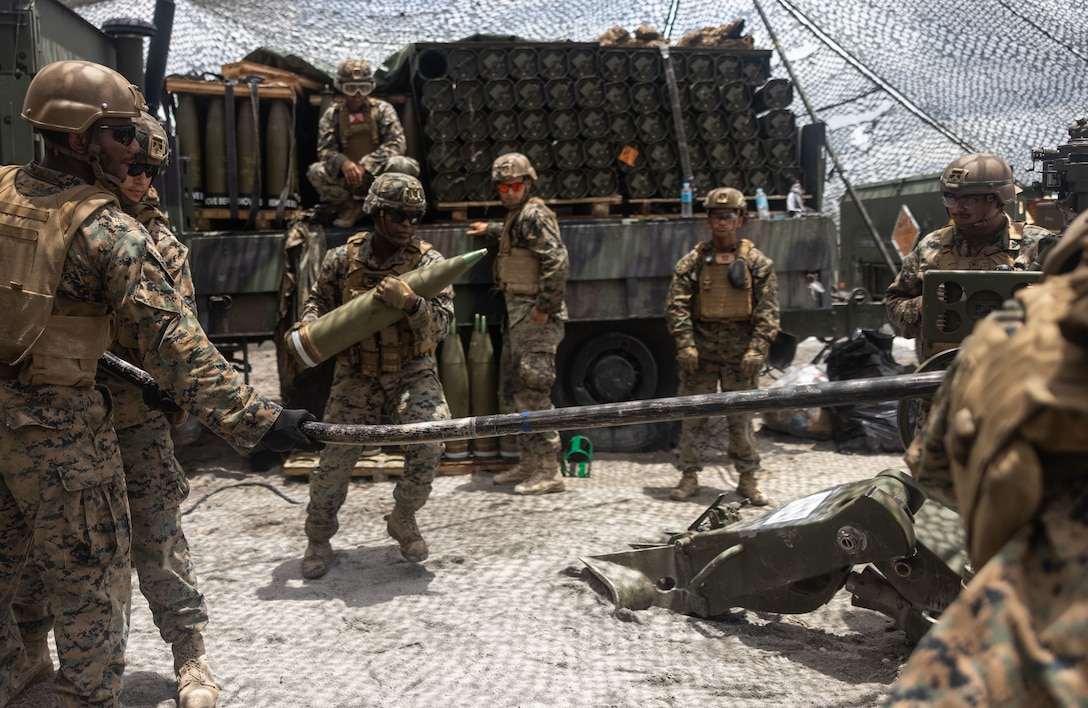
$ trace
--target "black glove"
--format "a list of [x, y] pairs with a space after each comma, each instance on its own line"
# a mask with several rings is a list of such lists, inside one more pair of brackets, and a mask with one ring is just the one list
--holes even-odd
[[167, 392], [157, 385], [145, 385], [142, 389], [142, 395], [144, 403], [151, 409], [161, 411], [168, 414], [173, 414], [181, 412], [181, 408], [170, 396]]
[[301, 431], [301, 424], [310, 421], [315, 421], [316, 417], [308, 411], [303, 409], [283, 409], [270, 429], [260, 441], [268, 449], [277, 452], [286, 452], [297, 449], [309, 452], [317, 452], [324, 448], [324, 443], [311, 440]]

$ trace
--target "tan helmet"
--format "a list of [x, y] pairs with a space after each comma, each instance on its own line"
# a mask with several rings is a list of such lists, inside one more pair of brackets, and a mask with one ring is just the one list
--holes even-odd
[[104, 117], [135, 118], [147, 104], [137, 88], [119, 73], [107, 67], [92, 62], [79, 60], [64, 60], [51, 63], [43, 68], [35, 75], [27, 89], [21, 114], [22, 119], [38, 128], [69, 133], [83, 133], [98, 119]]
[[136, 129], [136, 137], [140, 150], [134, 160], [139, 163], [160, 167], [168, 163], [168, 138], [165, 130], [157, 119], [145, 111], [133, 120]]
[[711, 190], [704, 199], [704, 206], [707, 211], [714, 209], [734, 209], [743, 212], [747, 212], [747, 203], [743, 194], [738, 189], [727, 187], [722, 187]]
[[523, 153], [511, 152], [499, 156], [493, 163], [491, 171], [491, 178], [493, 182], [500, 182], [521, 177], [528, 177], [536, 181], [537, 174], [528, 158]]
[[372, 214], [380, 210], [391, 210], [418, 213], [426, 212], [426, 200], [422, 185], [416, 177], [400, 173], [386, 172], [375, 178], [364, 201], [363, 208], [365, 213]]
[[972, 153], [954, 159], [946, 168], [941, 176], [940, 183], [942, 191], [958, 195], [975, 195], [994, 194], [1003, 205], [1015, 201], [1016, 190], [1012, 168], [1002, 157], [988, 153]]
[[342, 93], [349, 95], [359, 93], [365, 96], [370, 94], [376, 86], [369, 63], [362, 59], [355, 58], [342, 61], [338, 67], [336, 76], [334, 80], [334, 87]]

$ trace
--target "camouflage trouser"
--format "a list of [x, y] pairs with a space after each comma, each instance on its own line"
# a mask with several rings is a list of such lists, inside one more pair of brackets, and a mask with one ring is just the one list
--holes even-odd
[[[132, 527], [132, 562], [139, 579], [139, 589], [147, 600], [155, 623], [164, 641], [171, 644], [204, 629], [208, 619], [204, 596], [199, 591], [188, 544], [181, 526], [180, 504], [188, 495], [188, 482], [182, 469], [174, 456], [170, 422], [161, 414], [145, 410], [147, 423], [115, 430], [124, 466]], [[45, 636], [52, 626], [52, 616], [42, 598], [41, 577], [35, 573], [27, 572], [14, 611], [25, 642], [29, 643]]]
[[13, 667], [20, 663], [23, 649], [12, 607], [24, 566], [32, 563], [42, 580], [55, 621], [54, 633], [60, 666], [53, 682], [57, 705], [116, 705], [121, 690], [131, 588], [129, 515], [121, 459], [104, 395], [98, 390], [51, 386], [24, 387], [12, 381], [0, 382], [0, 409], [6, 422], [0, 429], [0, 574], [0, 704], [10, 696]]
[[[339, 357], [336, 362], [330, 396], [325, 409], [324, 421], [330, 423], [361, 424], [379, 424], [384, 404], [393, 424], [399, 424], [450, 419], [450, 412], [437, 377], [434, 357], [424, 354], [406, 362], [398, 373], [384, 373], [376, 377], [363, 377], [359, 365]], [[321, 452], [319, 464], [312, 470], [310, 478], [310, 498], [305, 526], [307, 537], [319, 541], [328, 540], [339, 530], [338, 512], [345, 500], [353, 470], [359, 456], [359, 447], [348, 445], [328, 445]], [[416, 511], [426, 503], [445, 446], [440, 441], [405, 446], [405, 468], [394, 489], [393, 496], [396, 504], [407, 510]]]
[[[555, 353], [564, 335], [564, 323], [550, 318], [545, 324], [539, 324], [530, 315], [504, 329], [501, 357], [500, 404], [504, 413], [555, 409], [549, 394], [556, 379]], [[558, 458], [561, 447], [559, 432], [554, 431], [517, 435], [519, 448], [524, 458], [543, 459]]]
[[900, 707], [930, 705], [985, 706], [1088, 706], [1088, 486], [1079, 490], [1049, 497], [1045, 509], [983, 566], [917, 646], [902, 671], [886, 705]]
[[364, 172], [361, 184], [354, 188], [350, 187], [342, 173], [330, 174], [324, 162], [319, 161], [310, 165], [307, 172], [307, 177], [319, 195], [320, 201], [336, 205], [343, 205], [356, 200], [360, 205], [366, 196], [373, 181], [373, 176], [368, 172]]
[[[721, 364], [711, 361], [701, 361], [695, 373], [680, 372], [679, 396], [716, 393], [720, 384], [721, 392], [757, 389], [756, 377], [746, 377], [740, 372], [739, 363], [732, 365]], [[727, 451], [739, 473], [755, 471], [760, 467], [760, 457], [755, 449], [752, 413], [725, 415], [728, 426], [728, 438]], [[703, 467], [703, 453], [709, 441], [709, 418], [695, 418], [682, 420], [677, 466], [682, 471], [700, 471]]]

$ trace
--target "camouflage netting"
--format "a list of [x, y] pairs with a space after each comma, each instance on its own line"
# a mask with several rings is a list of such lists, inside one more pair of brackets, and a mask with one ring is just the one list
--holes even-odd
[[[1031, 184], [1031, 149], [1065, 142], [1067, 125], [1084, 110], [1081, 80], [1088, 66], [1086, 30], [1077, 4], [1050, 0], [1018, 5], [1005, 0], [969, 0], [946, 7], [922, 0], [762, 0], [769, 22], [817, 116], [827, 124], [829, 139], [854, 184], [939, 172], [955, 155], [974, 150], [995, 152], [1010, 160], [1021, 183]], [[606, 34], [615, 41], [651, 44], [656, 30], [674, 46], [692, 30], [724, 27], [741, 18], [756, 50], [772, 50], [775, 44], [752, 2], [726, 6], [702, 2], [637, 2], [555, 3], [508, 0], [486, 4], [457, 0], [440, 5], [387, 0], [317, 1], [232, 0], [228, 2], [177, 0], [169, 73], [211, 72], [261, 46], [276, 46], [330, 67], [349, 55], [361, 55], [377, 65], [411, 42], [453, 42], [477, 33], [515, 34], [529, 40], [594, 42]], [[70, 3], [94, 25], [110, 18], [148, 13], [147, 3], [136, 0]], [[833, 210], [842, 188], [840, 180], [830, 178], [823, 208]], [[802, 125], [812, 121], [796, 90], [790, 109]], [[771, 77], [789, 78], [778, 54], [771, 52]]]

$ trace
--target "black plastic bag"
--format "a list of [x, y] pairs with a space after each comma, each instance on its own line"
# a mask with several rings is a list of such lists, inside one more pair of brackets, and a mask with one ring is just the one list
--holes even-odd
[[[904, 451], [896, 422], [898, 401], [883, 402], [831, 407], [832, 435], [838, 452], [848, 454], [866, 454]], [[849, 339], [833, 344], [826, 359], [828, 378], [833, 381], [900, 375], [907, 372], [905, 367], [895, 361], [892, 355], [893, 336], [875, 331], [858, 329]]]

